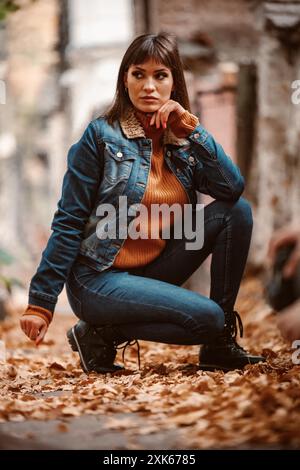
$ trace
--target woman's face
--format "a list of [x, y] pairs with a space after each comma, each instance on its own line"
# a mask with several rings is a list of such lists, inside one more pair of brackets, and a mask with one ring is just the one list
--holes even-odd
[[134, 107], [143, 112], [148, 113], [146, 112], [152, 113], [158, 110], [165, 102], [169, 100], [173, 89], [173, 78], [171, 70], [163, 64], [155, 62], [151, 59], [142, 64], [131, 65], [125, 74], [124, 81], [125, 86], [128, 90], [129, 97]]

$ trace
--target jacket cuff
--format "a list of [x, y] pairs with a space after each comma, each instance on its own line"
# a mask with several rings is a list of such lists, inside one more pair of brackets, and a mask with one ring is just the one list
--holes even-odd
[[55, 308], [56, 304], [57, 303], [45, 298], [44, 298], [31, 294], [29, 294], [28, 301], [28, 305], [31, 305], [43, 308], [50, 311], [53, 315]]
[[174, 133], [176, 137], [181, 138], [188, 137], [195, 128], [199, 123], [199, 121], [197, 117], [186, 110], [186, 111], [179, 116], [174, 113], [174, 116], [171, 116], [169, 120], [170, 127], [172, 132]]

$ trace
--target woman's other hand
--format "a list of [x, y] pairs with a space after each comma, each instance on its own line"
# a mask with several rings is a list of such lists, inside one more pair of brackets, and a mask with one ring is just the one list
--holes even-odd
[[38, 345], [42, 342], [49, 326], [46, 320], [33, 314], [32, 315], [28, 314], [22, 316], [20, 320], [20, 324], [21, 328], [28, 337]]

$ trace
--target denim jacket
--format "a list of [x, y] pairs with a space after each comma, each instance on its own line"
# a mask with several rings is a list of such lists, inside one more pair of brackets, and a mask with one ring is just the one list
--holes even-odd
[[[31, 280], [29, 292], [29, 303], [54, 311], [57, 300], [73, 264], [76, 259], [101, 272], [112, 265], [125, 240], [118, 233], [116, 239], [109, 238], [103, 239], [98, 238], [96, 228], [101, 218], [97, 213], [98, 205], [108, 203], [116, 207], [116, 219], [119, 217], [118, 204], [119, 196], [127, 196], [128, 207], [141, 202], [145, 192], [151, 165], [152, 141], [146, 138], [143, 127], [134, 114], [133, 109], [129, 109], [124, 119], [110, 126], [104, 118], [95, 119], [89, 124], [80, 140], [71, 147], [68, 154], [68, 167], [63, 179], [62, 192], [51, 226], [52, 233], [44, 250], [37, 271]], [[244, 181], [238, 168], [225, 153], [223, 149], [199, 123], [187, 138], [177, 138], [168, 127], [164, 133], [163, 149], [165, 162], [184, 187], [191, 204], [195, 205], [197, 201], [196, 191], [207, 194], [218, 200], [236, 201], [244, 190]], [[128, 215], [128, 224], [132, 220]]]

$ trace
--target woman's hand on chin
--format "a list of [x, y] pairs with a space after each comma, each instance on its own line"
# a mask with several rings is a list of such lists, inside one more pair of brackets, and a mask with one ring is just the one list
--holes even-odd
[[185, 109], [177, 102], [173, 100], [169, 100], [163, 104], [157, 111], [153, 113], [150, 123], [150, 125], [156, 125], [156, 128], [160, 128], [161, 125], [164, 129], [168, 126], [167, 125], [168, 120], [171, 113], [174, 113], [174, 116], [176, 119], [180, 117], [185, 111]]

